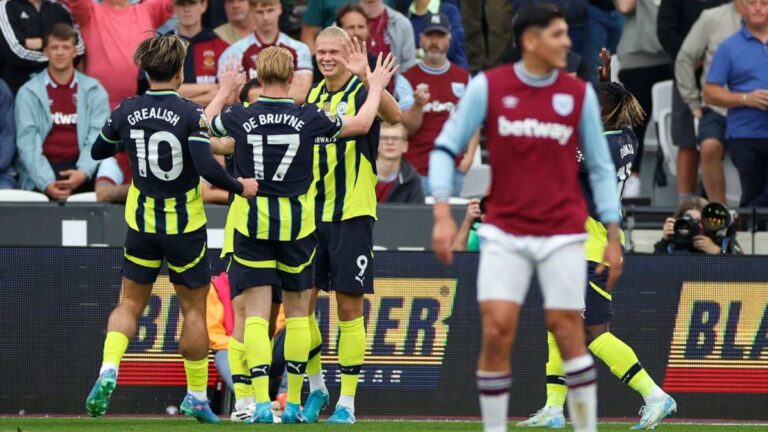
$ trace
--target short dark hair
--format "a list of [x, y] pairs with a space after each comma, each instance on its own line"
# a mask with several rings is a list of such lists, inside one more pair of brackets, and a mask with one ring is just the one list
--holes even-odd
[[156, 33], [156, 35], [141, 42], [134, 52], [134, 63], [145, 70], [151, 81], [168, 82], [181, 70], [186, 56], [187, 50], [188, 42], [176, 35], [168, 35], [162, 36]]
[[239, 94], [239, 98], [240, 102], [246, 103], [250, 103], [249, 94], [252, 89], [261, 87], [261, 84], [257, 78], [252, 78], [245, 83], [242, 88]]
[[341, 21], [343, 17], [350, 13], [357, 13], [367, 17], [363, 9], [357, 4], [349, 3], [340, 8], [337, 12], [336, 17], [336, 24], [341, 28]]
[[513, 32], [514, 42], [516, 46], [521, 52], [523, 51], [522, 42], [523, 34], [528, 30], [535, 27], [540, 28], [544, 28], [550, 25], [553, 20], [558, 19], [565, 19], [565, 15], [556, 5], [545, 3], [522, 8], [517, 14], [513, 21]]
[[44, 37], [43, 42], [43, 47], [47, 47], [49, 43], [49, 39], [52, 37], [58, 40], [71, 40], [75, 46], [77, 42], [78, 35], [74, 28], [68, 24], [63, 23], [59, 23], [54, 25], [49, 33]]

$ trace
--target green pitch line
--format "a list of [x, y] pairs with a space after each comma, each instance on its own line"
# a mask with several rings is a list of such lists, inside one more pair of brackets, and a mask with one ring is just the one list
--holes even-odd
[[[391, 432], [409, 431], [428, 432], [461, 431], [466, 432], [483, 430], [479, 422], [451, 422], [395, 421], [360, 421], [352, 426], [334, 426], [322, 424], [304, 425], [268, 425], [262, 426], [225, 423], [218, 426], [197, 424], [192, 419], [147, 419], [103, 418], [99, 419], [81, 418], [0, 418], [0, 432], [215, 432], [226, 432], [235, 431], [239, 432], [264, 431], [276, 432], [311, 431], [330, 431], [339, 430], [359, 432]], [[662, 432], [698, 432], [702, 431], [733, 432], [766, 431], [766, 425], [741, 425], [663, 424], [655, 430]], [[600, 424], [600, 431], [605, 432], [627, 431], [632, 424], [626, 423]], [[531, 429], [510, 427], [510, 430], [522, 431]], [[572, 430], [566, 427], [565, 431]]]

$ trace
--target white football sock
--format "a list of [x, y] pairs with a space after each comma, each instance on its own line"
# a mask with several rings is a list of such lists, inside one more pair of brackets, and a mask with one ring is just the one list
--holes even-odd
[[114, 364], [110, 363], [103, 363], [100, 370], [99, 375], [102, 375], [105, 371], [110, 370], [114, 370], [117, 375], [118, 370], [118, 366]]
[[329, 393], [324, 382], [322, 371], [316, 374], [308, 375], [309, 384], [310, 392], [317, 390], [321, 390], [325, 393]]
[[583, 355], [563, 362], [563, 369], [566, 375], [566, 380], [568, 384], [568, 396], [567, 400], [570, 416], [575, 432], [597, 432], [597, 386], [596, 382], [597, 376], [592, 357], [588, 354]]
[[509, 389], [511, 385], [511, 376], [509, 371], [497, 372], [482, 371], [477, 370], [477, 384], [480, 395], [479, 398], [484, 428], [484, 432], [507, 432], [507, 417], [509, 397]]

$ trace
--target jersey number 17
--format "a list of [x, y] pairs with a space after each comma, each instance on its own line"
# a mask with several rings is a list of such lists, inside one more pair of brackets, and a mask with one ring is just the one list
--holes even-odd
[[256, 180], [264, 180], [265, 177], [264, 154], [267, 145], [276, 146], [287, 146], [286, 151], [271, 180], [278, 182], [283, 181], [297, 153], [300, 143], [300, 138], [299, 134], [263, 135], [250, 134], [246, 136], [248, 144], [252, 146], [255, 176]]

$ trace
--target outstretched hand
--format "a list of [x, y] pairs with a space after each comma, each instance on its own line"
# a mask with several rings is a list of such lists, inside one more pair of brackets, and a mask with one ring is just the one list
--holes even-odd
[[611, 56], [606, 48], [602, 48], [599, 54], [602, 64], [598, 69], [598, 82], [611, 82]]
[[366, 79], [368, 64], [367, 49], [365, 41], [360, 41], [356, 36], [352, 40], [344, 39], [344, 47], [347, 55], [342, 56], [338, 56], [335, 60], [343, 65], [349, 72], [362, 79]]
[[399, 66], [391, 53], [382, 61], [382, 54], [380, 53], [377, 58], [376, 67], [372, 72], [367, 64], [366, 68], [368, 85], [370, 89], [377, 89], [382, 90], [386, 88], [394, 74], [399, 68]]
[[225, 60], [225, 65], [219, 76], [219, 85], [220, 91], [230, 95], [237, 95], [245, 82], [245, 73], [240, 71], [240, 61], [237, 61], [236, 56], [230, 56]]

